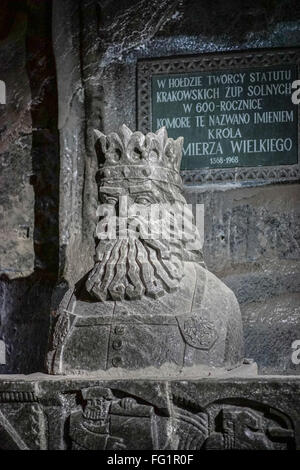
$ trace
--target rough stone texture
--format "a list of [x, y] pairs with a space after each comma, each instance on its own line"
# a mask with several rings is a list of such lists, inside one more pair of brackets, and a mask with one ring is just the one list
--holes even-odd
[[[291, 343], [299, 339], [299, 329], [300, 297], [299, 293], [295, 294], [290, 293], [277, 297], [275, 296], [263, 301], [242, 305], [243, 322], [245, 335], [245, 347], [248, 357], [254, 358], [255, 361], [260, 364], [260, 369], [261, 373], [269, 373], [270, 370], [275, 372], [279, 369], [282, 373], [298, 373], [299, 365], [293, 363], [291, 359]], [[259, 349], [256, 344], [260, 345]]]
[[[187, 213], [185, 200], [182, 195], [182, 183], [179, 172], [182, 155], [182, 138], [175, 140], [169, 138], [165, 128], [145, 135], [122, 126], [118, 132], [106, 135], [95, 129], [95, 145], [99, 168], [96, 175], [99, 195], [99, 207], [102, 211], [94, 238], [98, 242], [93, 269], [80, 280], [73, 291], [69, 289], [59, 306], [48, 359], [48, 372], [55, 374], [82, 374], [95, 373], [116, 368], [137, 371], [138, 377], [145, 368], [177, 367], [178, 373], [183, 369], [199, 365], [231, 368], [241, 363], [243, 356], [243, 339], [241, 315], [237, 301], [232, 292], [203, 266], [199, 234], [192, 222], [192, 212]], [[153, 205], [160, 211], [153, 212]]]
[[0, 29], [0, 58], [1, 66], [0, 79], [6, 81], [7, 102], [0, 107], [0, 131], [1, 135], [0, 150], [0, 294], [1, 321], [0, 336], [6, 350], [6, 364], [0, 366], [1, 372], [32, 372], [44, 370], [44, 357], [48, 335], [51, 295], [58, 270], [58, 210], [59, 188], [59, 160], [57, 128], [57, 100], [55, 70], [51, 41], [51, 2], [19, 1], [14, 2], [5, 1], [1, 2]]
[[104, 381], [98, 378], [89, 379], [66, 377], [62, 379], [39, 375], [28, 376], [0, 377], [0, 450], [28, 449], [117, 450], [197, 450], [226, 449], [271, 450], [300, 449], [299, 377], [239, 377], [235, 376], [186, 380], [143, 379], [137, 380], [116, 380]]
[[53, 280], [44, 279], [37, 275], [33, 275], [24, 279], [20, 279], [13, 281], [3, 281], [0, 285], [0, 304], [1, 316], [0, 337], [5, 344], [6, 354], [6, 364], [0, 364], [0, 373], [30, 373], [45, 370], [45, 357], [47, 349], [48, 337], [49, 337], [51, 297], [54, 286]]
[[59, 169], [57, 139], [57, 102], [55, 74], [49, 29], [52, 23], [45, 18], [52, 13], [50, 2], [46, 2], [38, 8], [30, 2], [22, 7], [22, 1], [15, 10], [4, 3], [1, 21], [10, 25], [0, 34], [4, 35], [0, 44], [1, 78], [6, 83], [7, 97], [7, 105], [1, 105], [1, 145], [0, 149], [1, 161], [1, 235], [0, 271], [11, 278], [30, 275], [34, 269], [57, 271], [58, 223], [58, 173]]
[[11, 277], [31, 275], [34, 267], [33, 231], [34, 227], [34, 193], [29, 181], [32, 169], [31, 157], [32, 139], [32, 121], [30, 112], [31, 100], [30, 83], [26, 67], [26, 15], [24, 11], [12, 12], [6, 4], [2, 13], [1, 25], [7, 21], [6, 31], [1, 28], [0, 52], [1, 78], [6, 84], [6, 104], [0, 105], [0, 131], [1, 135], [0, 150], [0, 271]]
[[299, 225], [300, 226], [299, 184], [248, 188], [216, 185], [210, 188], [187, 188], [186, 193], [187, 200], [191, 203], [201, 203], [205, 204], [204, 256], [207, 266], [225, 282], [235, 293], [240, 304], [242, 312], [246, 355], [258, 362], [261, 372], [299, 373], [299, 368], [291, 362], [291, 343], [300, 336], [299, 307], [300, 277]]

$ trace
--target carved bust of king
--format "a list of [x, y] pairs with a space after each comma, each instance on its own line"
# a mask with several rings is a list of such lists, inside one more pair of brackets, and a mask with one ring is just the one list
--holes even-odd
[[131, 371], [152, 371], [152, 377], [157, 368], [160, 375], [173, 371], [179, 374], [193, 366], [223, 367], [231, 369], [239, 365], [243, 358], [243, 341], [241, 316], [239, 306], [233, 292], [208, 270], [203, 263], [199, 236], [191, 213], [182, 194], [180, 171], [183, 138], [175, 140], [168, 138], [165, 128], [144, 135], [140, 132], [131, 132], [124, 124], [118, 133], [112, 133], [106, 136], [95, 129], [95, 147], [99, 167], [96, 177], [99, 194], [99, 221], [95, 235], [97, 241], [94, 267], [61, 302], [48, 355], [48, 371], [53, 374], [94, 374], [106, 371], [110, 374]]

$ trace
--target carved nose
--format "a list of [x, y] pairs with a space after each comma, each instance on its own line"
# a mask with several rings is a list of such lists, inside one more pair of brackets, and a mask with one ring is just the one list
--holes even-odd
[[125, 196], [121, 196], [123, 197], [120, 197], [115, 206], [116, 216], [118, 217], [125, 218], [128, 216], [128, 212], [127, 207], [128, 207], [127, 202], [127, 197]]
[[126, 210], [120, 206], [118, 203], [115, 207], [116, 215], [118, 218], [122, 218], [123, 219], [127, 218], [127, 210]]

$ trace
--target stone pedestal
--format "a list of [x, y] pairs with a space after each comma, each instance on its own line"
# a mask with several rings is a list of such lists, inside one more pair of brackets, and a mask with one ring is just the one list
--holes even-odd
[[0, 376], [0, 449], [61, 449], [158, 450], [261, 449], [300, 449], [300, 377], [258, 376], [251, 375], [251, 367], [245, 366], [232, 373], [217, 375], [212, 371], [210, 376], [188, 379], [152, 379], [148, 378], [103, 380], [97, 377], [55, 377], [39, 374], [27, 376]]

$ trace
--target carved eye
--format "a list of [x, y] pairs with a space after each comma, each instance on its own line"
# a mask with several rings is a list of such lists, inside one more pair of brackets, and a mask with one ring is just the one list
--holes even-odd
[[103, 200], [106, 204], [115, 205], [117, 203], [118, 199], [114, 197], [109, 196], [105, 196], [104, 195]]
[[142, 196], [138, 196], [135, 200], [135, 203], [138, 204], [146, 205], [151, 203], [151, 201], [146, 197]]

